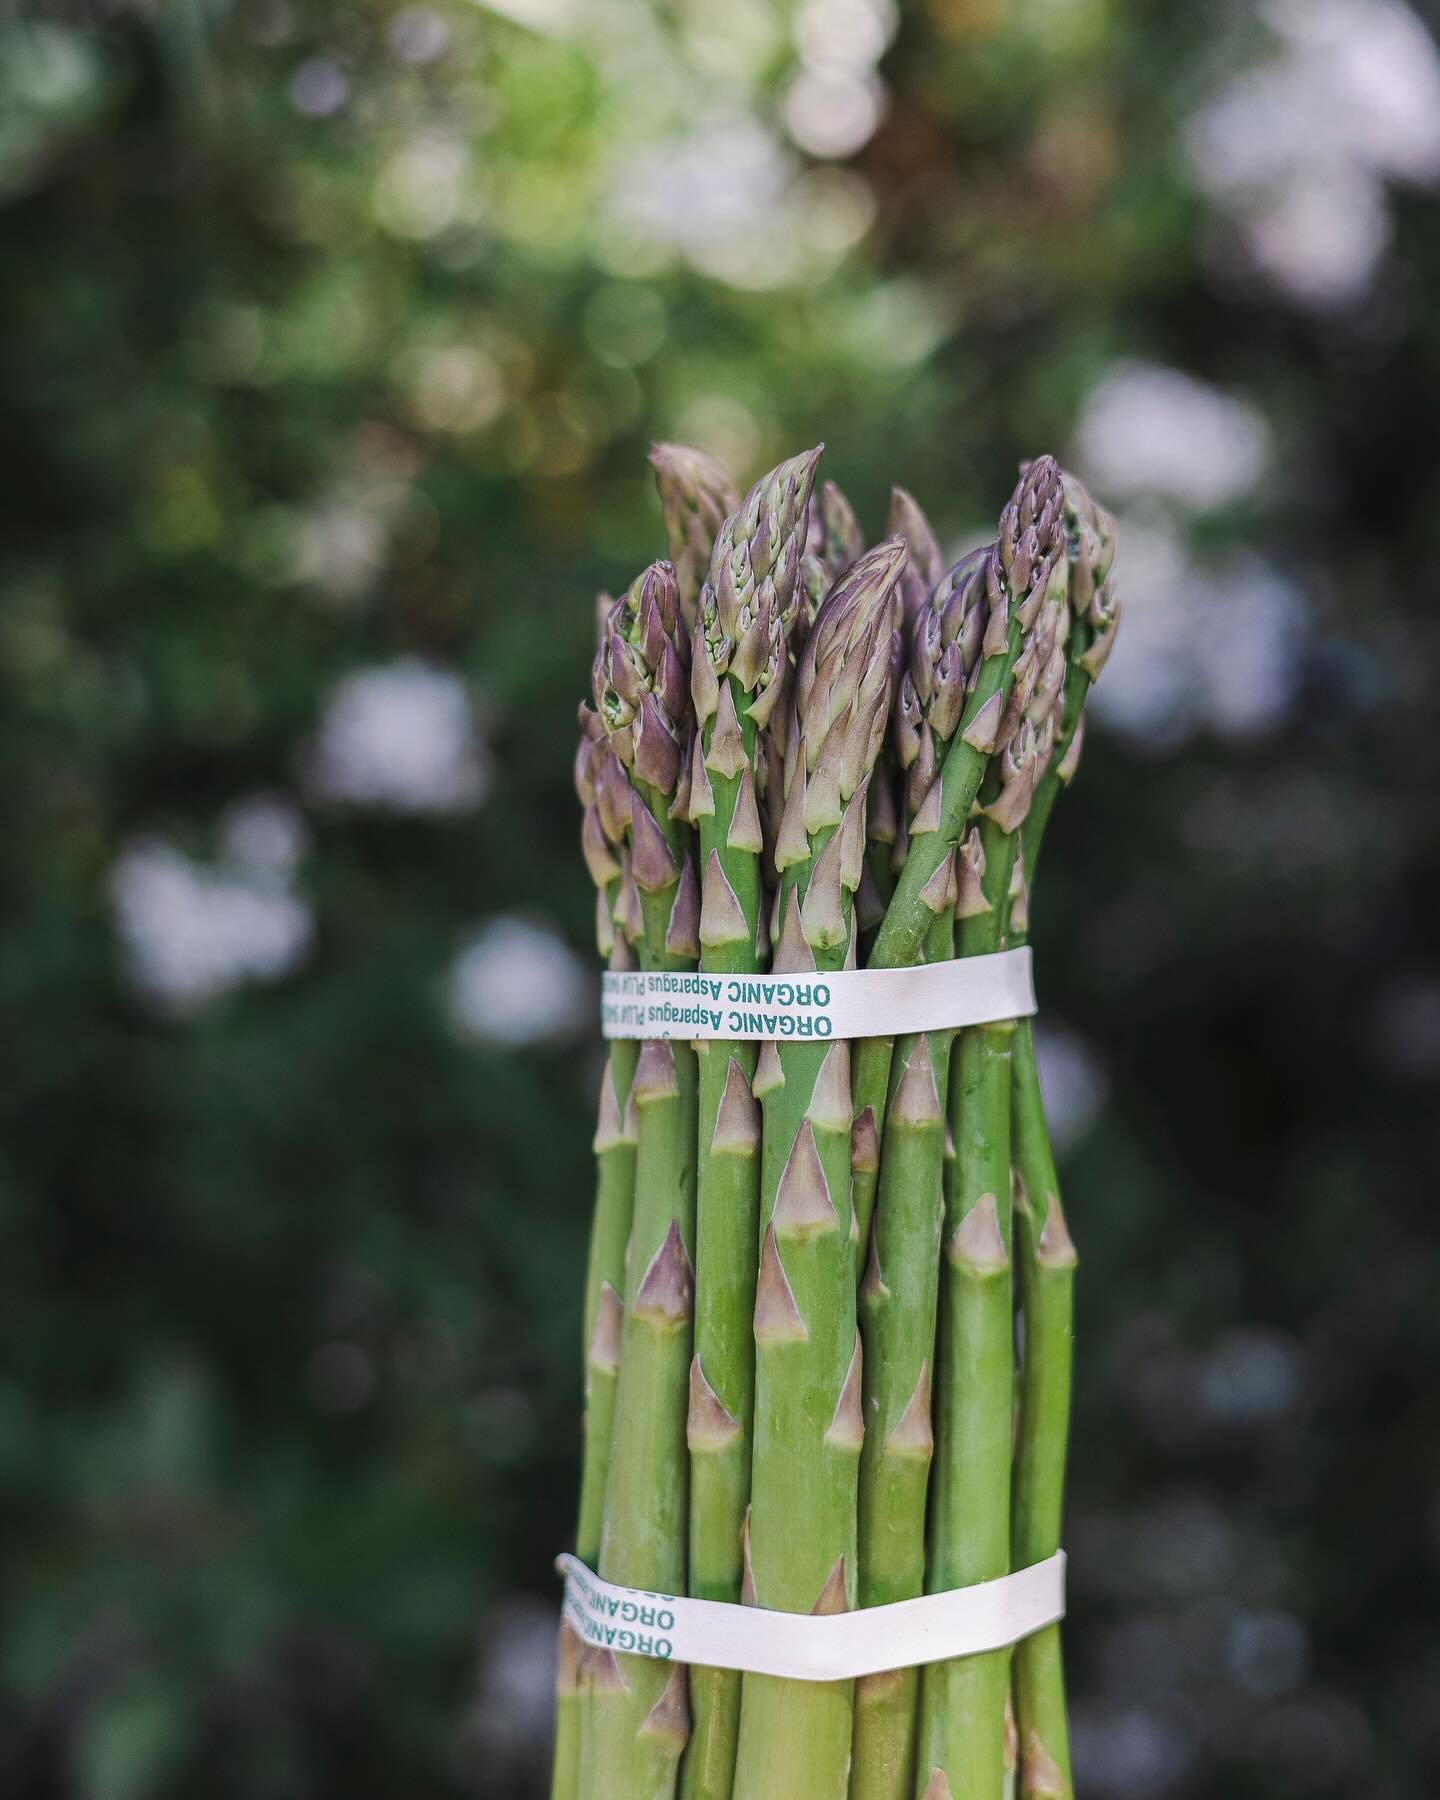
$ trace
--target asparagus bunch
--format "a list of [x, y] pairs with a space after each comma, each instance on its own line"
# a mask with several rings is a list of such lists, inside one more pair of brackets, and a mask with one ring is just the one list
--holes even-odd
[[[577, 1551], [623, 1585], [820, 1614], [966, 1585], [1045, 1558], [1058, 1546], [1068, 1400], [1072, 1248], [1064, 1225], [1025, 1020], [893, 1040], [614, 1044], [602, 1084], [595, 1218], [586, 1287], [587, 1420]], [[701, 453], [663, 444], [652, 452], [673, 562], [653, 564], [604, 614], [576, 773], [601, 951], [612, 967], [806, 975], [983, 954], [1025, 940], [1030, 876], [1055, 793], [1074, 773], [1084, 696], [1114, 637], [1113, 526], [1048, 456], [1026, 465], [991, 544], [943, 570], [934, 532], [910, 495], [894, 490], [885, 539], [868, 552], [855, 513], [833, 482], [816, 483], [817, 449], [778, 465], [739, 501], [726, 473]], [[1017, 1740], [1020, 1792], [1037, 1800], [1070, 1793], [1057, 1633], [1007, 1651], [847, 1682], [812, 1683], [675, 1666], [586, 1646], [561, 1627], [554, 1800], [936, 1799], [1010, 1793]], [[1011, 1481], [1015, 1381], [1012, 1264], [1025, 1326]]]

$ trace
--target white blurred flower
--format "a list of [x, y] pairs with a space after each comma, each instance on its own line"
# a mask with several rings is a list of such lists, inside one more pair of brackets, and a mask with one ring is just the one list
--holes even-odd
[[785, 96], [784, 111], [789, 136], [803, 149], [815, 156], [838, 159], [854, 154], [872, 137], [885, 112], [886, 89], [872, 73], [829, 68], [806, 69], [799, 73]]
[[1303, 305], [1324, 309], [1350, 302], [1369, 289], [1391, 238], [1386, 180], [1432, 185], [1440, 179], [1440, 52], [1420, 20], [1401, 0], [1272, 0], [1265, 13], [1279, 41], [1269, 60], [1234, 77], [1193, 115], [1184, 131], [1187, 160], [1195, 183], [1238, 228], [1240, 241], [1259, 274]]
[[291, 880], [308, 845], [308, 830], [296, 806], [283, 795], [258, 793], [231, 804], [222, 814], [218, 826], [219, 860], [258, 884], [283, 885]]
[[1278, 1331], [1242, 1327], [1226, 1334], [1204, 1362], [1199, 1375], [1199, 1403], [1214, 1421], [1229, 1427], [1266, 1427], [1291, 1410], [1303, 1395], [1304, 1370], [1300, 1350], [1294, 1341]]
[[1279, 727], [1289, 715], [1298, 693], [1301, 652], [1310, 629], [1303, 594], [1271, 565], [1245, 554], [1218, 565], [1195, 565], [1172, 522], [1153, 513], [1126, 518], [1121, 525], [1118, 576], [1127, 603], [1115, 649], [1088, 704], [1097, 720], [1141, 742], [1168, 749], [1202, 728], [1225, 738], [1252, 738]]
[[1272, 25], [1291, 48], [1290, 67], [1301, 84], [1299, 98], [1312, 107], [1302, 130], [1297, 127], [1291, 148], [1296, 161], [1303, 164], [1306, 141], [1312, 151], [1326, 144], [1388, 176], [1428, 184], [1440, 179], [1440, 53], [1433, 37], [1412, 8], [1398, 0], [1272, 0], [1266, 10]]
[[449, 45], [450, 36], [448, 23], [439, 12], [429, 7], [413, 5], [403, 8], [393, 16], [386, 30], [386, 41], [393, 55], [403, 63], [421, 64], [433, 61], [443, 54]]
[[1161, 1800], [1184, 1791], [1197, 1757], [1190, 1724], [1168, 1710], [1129, 1706], [1099, 1705], [1092, 1702], [1076, 1706], [1073, 1736], [1073, 1753], [1077, 1784], [1105, 1800]]
[[454, 222], [460, 212], [469, 157], [466, 145], [459, 135], [433, 130], [419, 132], [401, 144], [386, 160], [376, 182], [374, 208], [378, 221], [394, 235], [415, 241], [433, 238]]
[[898, 28], [898, 12], [892, 0], [805, 0], [795, 19], [794, 40], [804, 62], [816, 70], [866, 71], [876, 66]]
[[111, 872], [110, 891], [116, 926], [124, 948], [130, 977], [143, 994], [163, 1010], [184, 1014], [242, 983], [273, 981], [293, 971], [303, 960], [313, 939], [314, 923], [310, 909], [291, 892], [196, 865], [174, 847], [159, 840], [141, 840], [124, 850]]
[[1076, 1033], [1053, 1024], [1037, 1023], [1035, 1034], [1036, 1057], [1048, 1124], [1056, 1149], [1062, 1153], [1081, 1139], [1107, 1099], [1109, 1082], [1095, 1051]]
[[1269, 461], [1270, 439], [1265, 419], [1254, 407], [1177, 369], [1125, 360], [1114, 365], [1084, 400], [1077, 429], [1078, 457], [1098, 490], [1121, 496], [1157, 495], [1203, 510], [1234, 501], [1250, 491], [1265, 473]]
[[462, 812], [478, 805], [489, 789], [492, 771], [488, 749], [480, 738], [465, 685], [458, 676], [408, 657], [384, 667], [355, 671], [336, 685], [302, 769], [306, 787], [317, 799], [366, 805], [413, 814]]
[[632, 150], [617, 161], [609, 178], [608, 206], [620, 225], [679, 251], [701, 268], [714, 261], [717, 245], [754, 235], [782, 198], [792, 173], [791, 160], [754, 115], [727, 113], [700, 119], [685, 133]]
[[292, 75], [288, 90], [291, 103], [298, 112], [310, 117], [321, 118], [328, 117], [339, 111], [349, 97], [349, 81], [343, 71], [329, 59], [317, 58], [301, 62]]
[[[870, 227], [876, 205], [868, 183], [845, 170], [802, 168], [792, 149], [752, 112], [709, 112], [685, 130], [621, 153], [609, 171], [603, 202], [606, 226], [601, 245], [627, 244], [627, 275], [650, 273], [677, 254], [709, 278], [746, 290], [766, 290], [828, 273]], [[842, 156], [873, 132], [884, 105], [884, 89], [872, 73], [802, 67], [786, 103], [789, 134], [816, 156]]]
[[1291, 1614], [1279, 1611], [1241, 1612], [1232, 1622], [1227, 1636], [1226, 1653], [1227, 1670], [1233, 1682], [1244, 1691], [1270, 1702], [1301, 1687], [1309, 1671], [1311, 1660], [1310, 1637], [1302, 1621]]
[[464, 1727], [464, 1737], [484, 1772], [483, 1792], [493, 1782], [520, 1775], [529, 1776], [548, 1761], [552, 1724], [551, 1694], [554, 1680], [555, 1619], [553, 1609], [535, 1598], [516, 1596], [500, 1602], [484, 1619], [481, 1637], [484, 1653], [475, 1697]]
[[453, 1026], [462, 1037], [499, 1044], [523, 1045], [566, 1037], [581, 1029], [593, 1010], [594, 988], [585, 965], [552, 930], [520, 918], [501, 915], [483, 926], [456, 958], [449, 976], [448, 1006]]
[[1367, 290], [1392, 238], [1391, 217], [1383, 184], [1365, 170], [1344, 165], [1299, 174], [1260, 199], [1243, 219], [1242, 238], [1255, 264], [1288, 293], [1305, 304], [1327, 309], [1356, 299]]
[[379, 513], [338, 497], [320, 502], [300, 520], [295, 546], [295, 575], [320, 590], [331, 600], [342, 603], [358, 600], [371, 585], [384, 559], [387, 533]]

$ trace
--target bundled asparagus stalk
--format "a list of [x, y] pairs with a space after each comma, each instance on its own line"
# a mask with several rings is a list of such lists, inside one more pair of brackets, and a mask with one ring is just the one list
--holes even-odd
[[[779, 466], [756, 484], [735, 516], [722, 522], [700, 600], [691, 676], [696, 722], [688, 812], [697, 829], [701, 869], [700, 964], [702, 971], [742, 975], [767, 965], [769, 944], [762, 930], [762, 825], [757, 797], [764, 733], [784, 721], [790, 681], [789, 641], [798, 613], [796, 580], [818, 450]], [[754, 1353], [752, 1331], [758, 1246], [761, 1122], [752, 1087], [756, 1044], [699, 1043], [697, 1302], [687, 1433], [691, 1464], [689, 1592], [703, 1599], [739, 1602], [742, 1586], [741, 1534], [750, 1491]], [[734, 1670], [691, 1671], [692, 1738], [685, 1763], [683, 1791], [688, 1800], [729, 1800], [740, 1712], [740, 1677]]]
[[[1070, 1402], [1073, 1289], [1077, 1258], [1063, 1212], [1039, 1083], [1031, 1020], [1018, 1021], [1013, 1050], [1012, 1110], [1016, 1253], [1024, 1324], [1024, 1343], [1014, 1481], [1012, 1557], [1021, 1568], [1052, 1555], [1060, 1545]], [[1084, 701], [1112, 648], [1119, 621], [1119, 604], [1110, 573], [1115, 547], [1114, 524], [1074, 477], [1065, 478], [1070, 637], [1053, 755], [1037, 786], [1025, 829], [1022, 870], [1012, 911], [1012, 942], [1025, 942], [1029, 927], [1029, 888], [1054, 800], [1075, 775], [1082, 739]], [[1019, 1745], [1019, 1791], [1024, 1800], [1070, 1800], [1073, 1793], [1059, 1628], [1056, 1624], [1020, 1642], [1014, 1656], [1014, 1685]]]
[[[636, 1115], [634, 1183], [618, 1373], [600, 1549], [600, 1575], [628, 1586], [678, 1591], [685, 1580], [688, 1476], [684, 1421], [692, 1324], [697, 1067], [687, 1044], [649, 1039], [639, 1049], [631, 1089]], [[612, 754], [604, 765], [617, 792], [614, 810], [628, 839], [629, 857], [621, 875], [617, 914], [647, 969], [692, 969], [698, 953], [699, 895], [688, 831], [679, 820], [692, 726], [688, 678], [690, 645], [672, 565], [657, 562], [639, 578], [610, 614], [593, 673], [596, 711]], [[688, 1731], [684, 1669], [599, 1648], [583, 1659], [581, 1794], [600, 1800], [669, 1796]], [[617, 794], [624, 782], [629, 817]]]
[[[761, 1210], [762, 1240], [754, 1306], [756, 1419], [747, 1561], [752, 1603], [788, 1611], [822, 1613], [848, 1610], [855, 1602], [858, 1461], [862, 1438], [860, 1341], [855, 1317], [850, 1176], [849, 1044], [789, 1040], [761, 1048], [754, 1086], [764, 1114]], [[786, 770], [785, 808], [776, 845], [776, 972], [803, 975], [844, 968], [854, 949], [853, 899], [863, 862], [865, 792], [889, 711], [889, 640], [893, 591], [906, 556], [903, 544], [889, 540], [860, 558], [832, 589], [816, 618], [796, 672]], [[734, 1793], [741, 1800], [792, 1795], [844, 1796], [849, 1777], [852, 1696], [850, 1683], [789, 1683], [772, 1676], [746, 1675]]]
[[[818, 1616], [966, 1586], [1048, 1558], [1059, 1544], [1073, 1262], [1045, 1131], [1028, 1020], [899, 1038], [614, 1042], [602, 1086], [595, 1221], [586, 1289], [587, 1425], [577, 1552], [617, 1584]], [[1110, 521], [1049, 457], [1027, 465], [991, 544], [942, 573], [934, 534], [915, 501], [895, 490], [885, 540], [868, 552], [852, 508], [832, 482], [815, 485], [817, 450], [778, 465], [738, 503], [726, 473], [699, 452], [659, 445], [652, 454], [674, 563], [653, 564], [605, 615], [576, 774], [601, 949], [613, 969], [815, 978], [858, 965], [886, 969], [984, 954], [1025, 941], [1029, 874], [1057, 788], [1073, 774], [1083, 699], [1115, 633]], [[1013, 1660], [1022, 1795], [1070, 1794], [1057, 1632], [1051, 1628], [1004, 1650], [848, 1681], [813, 1682], [676, 1665], [587, 1643], [561, 1627], [554, 1800], [755, 1800], [997, 1797], [1012, 1790], [1016, 1725], [1006, 1708]], [[1025, 1322], [1013, 1483], [1013, 1261]]]

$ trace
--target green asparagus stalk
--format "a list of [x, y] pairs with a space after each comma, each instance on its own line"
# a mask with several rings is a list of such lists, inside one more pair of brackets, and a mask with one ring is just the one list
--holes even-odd
[[[981, 616], [972, 598], [982, 578], [979, 558], [964, 560], [940, 586], [952, 589], [939, 607], [932, 601], [928, 629], [949, 634], [948, 641], [960, 644], [962, 629], [969, 632], [959, 653], [963, 659], [970, 654], [977, 621], [980, 626], [963, 712], [946, 740], [932, 725], [920, 733], [909, 780], [928, 782], [911, 825], [903, 869], [866, 964], [885, 969], [913, 964], [936, 913], [925, 896], [953, 854], [995, 744], [1022, 654], [1033, 655], [1033, 628], [1049, 589], [1064, 578], [1061, 472], [1052, 457], [1042, 457], [1028, 465], [1001, 517], [997, 542], [983, 558], [984, 611]], [[862, 1240], [873, 1206], [893, 1037], [861, 1039], [854, 1056], [853, 1085], [856, 1129], [866, 1145], [856, 1166], [855, 1207]]]
[[[1014, 1484], [1014, 1555], [1017, 1567], [1027, 1567], [1054, 1554], [1060, 1545], [1071, 1386], [1073, 1291], [1077, 1256], [1067, 1227], [1039, 1087], [1032, 1032], [1029, 1020], [1022, 1021], [1014, 1043], [1013, 1113], [1017, 1255], [1025, 1332]], [[1014, 1662], [1015, 1704], [1020, 1742], [1020, 1792], [1025, 1800], [1072, 1800], [1073, 1791], [1059, 1624], [1050, 1626], [1017, 1644]]]
[[[931, 1592], [1003, 1576], [1010, 1568], [1011, 1461], [1014, 1395], [1010, 1180], [1010, 1105], [1013, 1020], [964, 1029], [959, 1035], [950, 1091], [950, 1122], [956, 1150], [947, 1202], [938, 1410], [940, 1423], [929, 1568]], [[966, 838], [959, 885], [959, 950], [964, 956], [1006, 948], [1007, 914], [1017, 839], [1053, 738], [1052, 716], [1063, 680], [1065, 606], [1063, 567], [1020, 664], [1001, 720], [999, 751], [982, 786], [979, 819]], [[991, 1800], [1003, 1787], [1007, 1749], [1008, 1650], [927, 1665], [923, 1676], [919, 1770], [931, 1800]]]
[[[592, 1568], [598, 1559], [623, 1306], [625, 1252], [630, 1232], [637, 1126], [630, 1094], [639, 1047], [633, 1041], [616, 1040], [603, 1070], [595, 1138], [597, 1182], [587, 1269], [583, 1321], [583, 1348], [586, 1372], [585, 1436], [576, 1554]], [[613, 756], [597, 714], [582, 707], [582, 738], [576, 780], [583, 807], [582, 850], [597, 891], [597, 943], [612, 972], [635, 967], [634, 950], [613, 921], [630, 855], [623, 842], [625, 823], [611, 811], [616, 782], [605, 767]]]
[[[696, 1075], [694, 1052], [684, 1043], [651, 1039], [640, 1046], [632, 1087], [637, 1119], [634, 1199], [612, 1443], [600, 1552], [601, 1576], [627, 1586], [679, 1592], [685, 1581], [687, 1473], [685, 1423], [692, 1326]], [[683, 812], [691, 719], [688, 677], [689, 643], [672, 566], [653, 564], [614, 607], [594, 671], [595, 702], [617, 765], [628, 779], [630, 859], [616, 911], [639, 938], [642, 965], [658, 969], [692, 969], [698, 953], [699, 895]], [[688, 1731], [685, 1669], [655, 1659], [592, 1647], [584, 1653], [581, 1793], [589, 1800], [670, 1800]]]
[[[861, 1463], [859, 1592], [862, 1606], [882, 1605], [924, 1593], [926, 1504], [932, 1454], [931, 1407], [945, 1156], [945, 1108], [954, 1032], [901, 1038], [893, 1061], [886, 1113], [886, 1148], [860, 1292], [866, 1431]], [[977, 664], [984, 619], [983, 571], [988, 553], [982, 551], [935, 586], [908, 618], [909, 653], [892, 722], [897, 771], [904, 771], [906, 815], [917, 814], [933, 784], [941, 746], [949, 743], [961, 716], [968, 672]], [[870, 1676], [857, 1683], [851, 1800], [909, 1800], [913, 1787], [918, 1671], [912, 1667]], [[955, 889], [953, 860], [942, 865], [925, 897], [934, 917], [923, 950], [925, 961], [944, 961], [952, 954]], [[856, 1139], [868, 1160], [868, 1135], [862, 1129]]]
[[[1012, 1115], [1017, 1269], [1024, 1325], [1018, 1428], [1014, 1467], [1013, 1551], [1017, 1568], [1047, 1559], [1060, 1547], [1070, 1402], [1074, 1279], [1077, 1259], [1064, 1214], [1040, 1089], [1031, 1020], [1018, 1023], [1013, 1052]], [[1039, 782], [1024, 833], [1024, 876], [1012, 906], [1012, 941], [1026, 941], [1030, 884], [1055, 796], [1073, 777], [1080, 749], [1085, 699], [1113, 644], [1120, 613], [1111, 575], [1115, 542], [1113, 523], [1077, 480], [1065, 477], [1071, 631], [1052, 762]], [[1057, 1623], [1016, 1645], [1013, 1674], [1021, 1800], [1074, 1800], [1060, 1635]]]
[[[630, 1096], [638, 1046], [617, 1040], [603, 1071], [595, 1139], [597, 1181], [585, 1286], [582, 1347], [586, 1376], [581, 1488], [575, 1552], [591, 1568], [598, 1562], [619, 1353], [625, 1251], [630, 1229], [636, 1131]], [[597, 946], [613, 972], [634, 967], [633, 951], [613, 920], [629, 853], [624, 846], [624, 820], [613, 810], [617, 787], [606, 766], [613, 756], [599, 715], [583, 705], [574, 781], [582, 809], [582, 853], [597, 890]], [[552, 1800], [576, 1800], [579, 1779], [581, 1646], [572, 1626], [562, 1616], [557, 1643], [555, 1748], [552, 1766]], [[602, 595], [601, 626], [612, 602]]]
[[693, 447], [667, 443], [654, 443], [649, 458], [654, 473], [672, 562], [675, 570], [681, 610], [687, 629], [694, 632], [699, 594], [709, 568], [713, 546], [722, 524], [737, 508], [740, 496], [729, 473], [714, 458]]
[[[700, 966], [708, 972], [754, 972], [769, 955], [761, 929], [763, 839], [755, 778], [759, 739], [783, 703], [790, 677], [786, 632], [795, 619], [797, 570], [818, 449], [780, 465], [755, 485], [736, 514], [722, 523], [700, 602], [691, 666], [696, 721], [689, 812], [698, 830], [701, 869]], [[689, 1592], [703, 1599], [739, 1603], [742, 1585], [742, 1529], [749, 1496], [754, 1373], [753, 1313], [759, 1233], [760, 1113], [751, 1090], [757, 1045], [702, 1041], [698, 1045], [698, 1146], [695, 1351], [690, 1370], [688, 1434], [691, 1474], [689, 1541]], [[683, 1800], [730, 1800], [739, 1723], [741, 1679], [736, 1670], [690, 1669], [691, 1732], [680, 1777]]]
[[[755, 1299], [756, 1391], [751, 1513], [747, 1531], [746, 1598], [765, 1608], [822, 1614], [850, 1609], [856, 1601], [857, 1466], [863, 1433], [861, 1347], [856, 1321], [851, 1231], [849, 1046], [844, 1042], [788, 1040], [763, 1045], [753, 1086], [764, 1113], [760, 1260]], [[785, 809], [776, 845], [778, 931], [773, 966], [796, 977], [846, 966], [853, 948], [853, 897], [863, 860], [865, 789], [886, 722], [891, 611], [905, 546], [888, 540], [861, 558], [827, 595], [797, 665], [791, 714]], [[804, 1683], [746, 1674], [733, 1800], [843, 1800], [849, 1779], [853, 1682]]]

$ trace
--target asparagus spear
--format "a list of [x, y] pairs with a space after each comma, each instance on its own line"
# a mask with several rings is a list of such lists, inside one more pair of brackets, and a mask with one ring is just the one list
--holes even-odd
[[847, 572], [864, 550], [864, 534], [851, 504], [835, 482], [827, 481], [813, 492], [809, 503], [804, 554], [818, 562], [824, 571], [827, 588]]
[[[924, 1591], [926, 1502], [932, 1453], [931, 1408], [945, 1149], [945, 1108], [954, 1032], [901, 1038], [892, 1065], [886, 1116], [886, 1147], [861, 1294], [866, 1434], [861, 1460], [859, 1590], [862, 1607], [916, 1597]], [[981, 551], [952, 570], [910, 619], [910, 659], [901, 682], [892, 731], [905, 781], [907, 814], [918, 813], [933, 782], [937, 761], [960, 719], [968, 675], [978, 662], [984, 622], [984, 570], [988, 552]], [[909, 1800], [914, 1766], [918, 1672], [912, 1667], [867, 1677], [857, 1684], [851, 1800]], [[954, 864], [943, 864], [926, 896], [934, 918], [923, 949], [925, 961], [945, 960], [953, 952]]]
[[[700, 965], [706, 971], [743, 974], [760, 968], [762, 834], [755, 776], [761, 736], [782, 704], [790, 677], [785, 627], [796, 617], [795, 585], [818, 449], [784, 463], [757, 482], [736, 514], [722, 523], [699, 606], [692, 665], [692, 692], [698, 729], [693, 752], [689, 815], [698, 828], [701, 876]], [[758, 1240], [761, 1116], [751, 1091], [757, 1051], [755, 1043], [698, 1043], [698, 1145], [695, 1352], [690, 1371], [688, 1440], [691, 1462], [689, 1591], [700, 1598], [738, 1603], [742, 1584], [741, 1534], [749, 1495], [754, 1368], [752, 1325]], [[736, 1670], [690, 1669], [691, 1734], [680, 1781], [685, 1800], [730, 1800], [742, 1685]]]
[[[637, 1116], [634, 1200], [613, 1434], [600, 1553], [600, 1574], [624, 1585], [676, 1593], [684, 1585], [687, 1477], [685, 1415], [692, 1324], [696, 1058], [686, 1043], [649, 1039], [639, 1049], [632, 1090]], [[593, 671], [597, 711], [628, 786], [630, 862], [618, 908], [639, 940], [642, 965], [659, 969], [693, 968], [698, 951], [699, 896], [687, 828], [680, 822], [691, 720], [688, 684], [689, 642], [673, 567], [657, 562], [616, 603]], [[590, 1800], [670, 1800], [688, 1731], [685, 1669], [646, 1657], [590, 1648], [585, 1653], [581, 1792]]]
[[[1012, 1109], [1016, 1250], [1024, 1329], [1013, 1503], [1013, 1553], [1018, 1568], [1050, 1557], [1060, 1545], [1070, 1402], [1073, 1289], [1077, 1258], [1065, 1219], [1039, 1084], [1031, 1020], [1019, 1021], [1013, 1050]], [[1024, 883], [1012, 909], [1013, 941], [1023, 942], [1028, 934], [1028, 888], [1055, 796], [1073, 777], [1081, 741], [1084, 700], [1112, 645], [1120, 612], [1110, 573], [1115, 541], [1113, 522], [1073, 477], [1065, 476], [1071, 631], [1054, 756], [1038, 786], [1024, 834]], [[1054, 1625], [1020, 1642], [1014, 1655], [1014, 1689], [1020, 1752], [1019, 1787], [1024, 1800], [1071, 1800], [1073, 1793], [1059, 1625]]]
[[[855, 1604], [857, 1475], [862, 1433], [860, 1342], [855, 1317], [850, 1180], [849, 1047], [845, 1042], [787, 1040], [762, 1047], [754, 1087], [763, 1107], [762, 1236], [755, 1302], [756, 1392], [752, 1499], [747, 1538], [747, 1598], [764, 1607], [817, 1614], [845, 1610]], [[853, 898], [863, 860], [865, 789], [886, 721], [891, 608], [905, 547], [892, 539], [865, 554], [831, 590], [816, 619], [795, 673], [784, 815], [776, 847], [778, 933], [773, 966], [797, 977], [845, 966], [853, 947]], [[805, 1683], [745, 1675], [734, 1800], [844, 1800], [850, 1761], [852, 1682]]]
[[[1010, 1195], [1010, 1105], [1013, 1020], [966, 1028], [959, 1036], [948, 1101], [956, 1155], [947, 1196], [938, 1393], [939, 1441], [931, 1522], [929, 1589], [939, 1591], [1001, 1576], [1010, 1568], [1010, 1498], [1014, 1389]], [[1062, 570], [1019, 665], [1000, 728], [998, 752], [982, 786], [979, 820], [967, 836], [961, 868], [958, 939], [962, 956], [1006, 948], [1006, 915], [1017, 837], [1053, 740], [1052, 711], [1058, 701], [1064, 666], [1065, 601]], [[1001, 1651], [927, 1665], [923, 1675], [919, 1771], [932, 1800], [994, 1800], [1004, 1781], [1009, 1652]]]
[[902, 610], [901, 629], [908, 633], [942, 576], [944, 565], [938, 541], [927, 517], [913, 497], [904, 488], [892, 488], [886, 527], [887, 534], [901, 537], [907, 544], [908, 558], [899, 589]]
[[733, 480], [721, 464], [701, 450], [677, 444], [654, 443], [649, 456], [659, 494], [672, 563], [676, 573], [682, 615], [689, 630], [694, 632], [698, 597], [709, 566], [715, 538], [726, 518], [735, 511], [740, 499]]
[[[636, 1130], [630, 1090], [639, 1046], [617, 1039], [603, 1069], [595, 1138], [597, 1181], [585, 1286], [582, 1344], [586, 1377], [582, 1473], [575, 1553], [591, 1568], [598, 1560], [619, 1353], [625, 1251], [630, 1229]], [[597, 946], [613, 972], [634, 967], [633, 950], [613, 921], [629, 853], [624, 846], [624, 822], [615, 809], [617, 783], [607, 767], [613, 756], [598, 714], [582, 704], [574, 784], [582, 806], [582, 853], [597, 890]], [[558, 1630], [556, 1670], [556, 1725], [551, 1800], [573, 1800], [578, 1792], [581, 1721], [581, 1644], [568, 1620], [562, 1617]], [[611, 602], [603, 595], [602, 626]]]
[[[1045, 455], [1028, 465], [1001, 517], [997, 541], [988, 554], [984, 572], [986, 612], [977, 661], [970, 676], [963, 714], [948, 747], [935, 743], [935, 765], [923, 764], [930, 781], [909, 835], [906, 859], [866, 966], [880, 969], [913, 964], [936, 913], [925, 896], [959, 841], [997, 736], [1022, 652], [1032, 642], [1035, 623], [1049, 588], [1064, 575], [1061, 477], [1055, 460]], [[855, 1195], [857, 1221], [863, 1241], [873, 1203], [893, 1038], [861, 1039], [854, 1055], [853, 1090], [857, 1132], [875, 1137], [874, 1169], [857, 1162]]]

